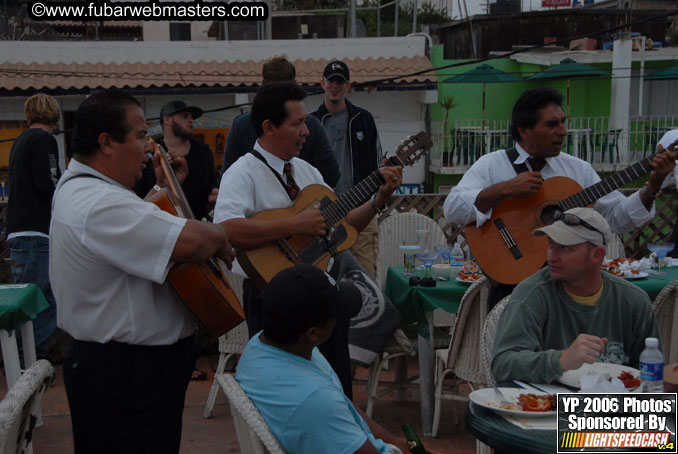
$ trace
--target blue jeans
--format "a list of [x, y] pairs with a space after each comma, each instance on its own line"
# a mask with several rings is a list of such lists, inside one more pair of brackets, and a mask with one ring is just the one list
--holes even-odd
[[33, 323], [34, 334], [36, 347], [36, 354], [38, 359], [45, 358], [49, 351], [50, 346], [48, 340], [56, 328], [56, 303], [49, 280], [49, 239], [37, 236], [20, 236], [9, 240], [12, 278], [14, 283], [33, 283], [39, 286], [50, 306], [39, 313]]

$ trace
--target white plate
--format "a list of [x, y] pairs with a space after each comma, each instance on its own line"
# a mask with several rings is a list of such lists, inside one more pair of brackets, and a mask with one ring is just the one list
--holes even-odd
[[[522, 417], [542, 417], [555, 415], [557, 411], [539, 412], [533, 412], [516, 409], [506, 409], [500, 407], [500, 398], [492, 388], [484, 388], [472, 392], [468, 397], [471, 401], [478, 405], [496, 412]], [[537, 392], [531, 392], [521, 388], [502, 388], [500, 390], [509, 402], [515, 404], [516, 408], [520, 408], [518, 404], [518, 398], [520, 394], [525, 394], [548, 395], [547, 393]]]
[[645, 278], [649, 276], [649, 273], [645, 272], [639, 272], [638, 274], [634, 274], [627, 276], [620, 276], [623, 277], [624, 279], [631, 280], [640, 279]]
[[[634, 377], [639, 379], [640, 374], [639, 370], [627, 366], [609, 363], [595, 363], [591, 364], [585, 364], [578, 369], [565, 371], [558, 381], [566, 385], [577, 388], [580, 388], [580, 377], [584, 375], [595, 374], [607, 374], [612, 378], [617, 377], [624, 371], [631, 373]], [[634, 388], [626, 388], [631, 390]]]
[[477, 280], [468, 280], [462, 279], [462, 278], [458, 276], [455, 280], [458, 282], [461, 282], [467, 284], [471, 284], [478, 281], [480, 278]]

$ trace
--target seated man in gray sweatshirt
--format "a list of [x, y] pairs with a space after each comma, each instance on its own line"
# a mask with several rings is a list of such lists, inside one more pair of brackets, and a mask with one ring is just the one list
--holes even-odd
[[658, 337], [656, 318], [648, 296], [642, 289], [623, 279], [602, 271], [601, 266], [611, 234], [607, 221], [592, 208], [573, 208], [560, 215], [560, 219], [548, 226], [535, 230], [534, 236], [548, 235], [549, 244], [547, 266], [523, 281], [514, 290], [497, 328], [492, 365], [492, 374], [497, 382], [516, 380], [550, 383], [560, 378], [564, 371], [577, 369], [586, 363], [603, 362], [621, 364], [637, 368], [646, 337]]

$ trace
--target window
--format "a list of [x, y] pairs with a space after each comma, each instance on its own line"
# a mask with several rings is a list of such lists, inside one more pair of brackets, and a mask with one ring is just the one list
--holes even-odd
[[170, 41], [191, 41], [191, 36], [190, 23], [170, 23]]

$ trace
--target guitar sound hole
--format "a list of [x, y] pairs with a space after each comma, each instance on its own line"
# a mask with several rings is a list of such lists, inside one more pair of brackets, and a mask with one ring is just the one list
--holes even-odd
[[544, 225], [548, 225], [553, 224], [556, 214], [563, 211], [556, 205], [551, 205], [543, 208], [541, 212], [541, 221]]

